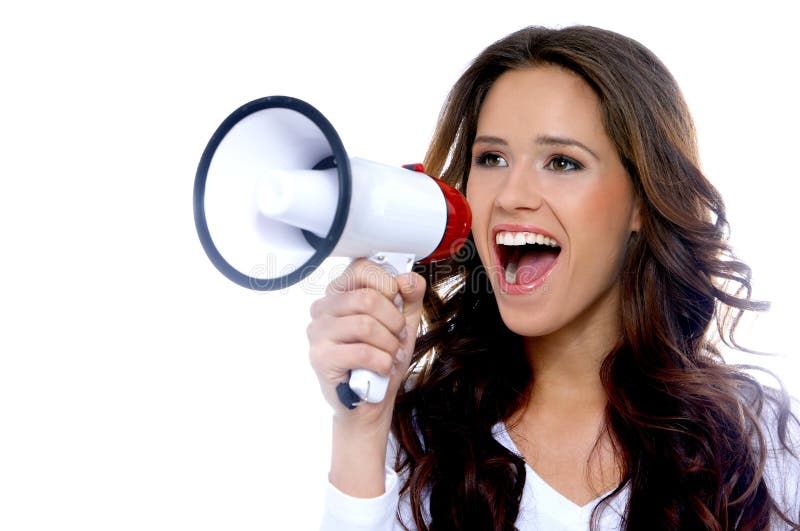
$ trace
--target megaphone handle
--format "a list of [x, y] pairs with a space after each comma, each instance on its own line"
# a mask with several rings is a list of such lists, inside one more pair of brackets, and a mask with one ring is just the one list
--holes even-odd
[[[337, 394], [341, 402], [350, 409], [354, 409], [361, 401], [372, 403], [380, 403], [385, 397], [390, 377], [379, 375], [365, 369], [358, 368], [351, 370], [348, 384], [341, 383], [337, 388]], [[415, 260], [415, 255], [404, 253], [377, 253], [368, 259], [379, 265], [386, 271], [394, 276], [411, 271]], [[396, 301], [397, 308], [402, 312], [403, 308], [403, 303], [401, 298]]]

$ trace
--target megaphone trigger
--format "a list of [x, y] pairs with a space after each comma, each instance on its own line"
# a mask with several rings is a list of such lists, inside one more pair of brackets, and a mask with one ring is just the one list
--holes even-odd
[[369, 260], [377, 264], [388, 273], [394, 276], [401, 274], [411, 272], [415, 259], [414, 254], [390, 252], [380, 252], [368, 258]]

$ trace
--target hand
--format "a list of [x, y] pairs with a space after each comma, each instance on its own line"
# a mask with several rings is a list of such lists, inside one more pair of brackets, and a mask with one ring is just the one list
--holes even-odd
[[[391, 411], [397, 391], [408, 366], [421, 316], [425, 280], [414, 272], [393, 277], [371, 261], [359, 260], [352, 263], [345, 272], [328, 286], [325, 296], [314, 303], [311, 308], [312, 321], [307, 329], [310, 347], [309, 352], [312, 365], [319, 379], [323, 394], [334, 409], [336, 416], [364, 425], [391, 418]], [[335, 392], [336, 387], [347, 381], [350, 369], [362, 368], [390, 377], [386, 400], [378, 404], [361, 403], [354, 411], [348, 411], [340, 402]], [[397, 301], [402, 301], [403, 313], [397, 309]]]
[[[307, 330], [310, 347], [309, 352], [311, 363], [318, 377], [323, 394], [334, 410], [329, 481], [341, 491], [355, 497], [371, 498], [383, 494], [386, 451], [395, 397], [409, 365], [422, 312], [422, 301], [425, 290], [425, 281], [419, 274], [409, 273], [393, 277], [371, 261], [363, 259], [354, 262], [328, 286], [325, 296], [311, 306], [312, 320]], [[379, 403], [362, 403], [354, 409], [348, 409], [339, 400], [335, 387], [349, 380], [349, 371], [354, 368], [362, 368], [390, 377], [385, 399]], [[403, 303], [403, 313], [396, 306], [401, 298]]]

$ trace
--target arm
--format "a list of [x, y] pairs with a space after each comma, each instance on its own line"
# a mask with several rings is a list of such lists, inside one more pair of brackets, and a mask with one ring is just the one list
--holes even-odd
[[[325, 296], [311, 306], [312, 321], [308, 329], [311, 362], [320, 382], [323, 394], [333, 408], [331, 470], [323, 529], [391, 529], [398, 503], [398, 482], [396, 474], [384, 466], [395, 397], [408, 366], [420, 320], [425, 283], [423, 278], [413, 273], [393, 277], [371, 262], [360, 260], [355, 262], [329, 286]], [[347, 380], [351, 368], [364, 368], [390, 377], [386, 398], [380, 403], [362, 403], [354, 409], [343, 407], [336, 394], [336, 387]], [[395, 304], [397, 297], [402, 297], [404, 311], [400, 312]]]
[[346, 495], [329, 483], [326, 494], [321, 531], [368, 531], [400, 529], [396, 519], [396, 515], [399, 502], [399, 496], [400, 480], [395, 472], [387, 468], [385, 474], [384, 493], [377, 497], [371, 498], [358, 498]]

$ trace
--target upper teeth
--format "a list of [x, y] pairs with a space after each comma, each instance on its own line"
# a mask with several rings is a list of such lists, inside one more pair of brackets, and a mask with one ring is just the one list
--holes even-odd
[[527, 232], [519, 232], [501, 231], [496, 234], [496, 243], [500, 245], [515, 246], [519, 246], [529, 244], [536, 244], [547, 245], [553, 247], [557, 247], [558, 243], [553, 239], [537, 233]]

